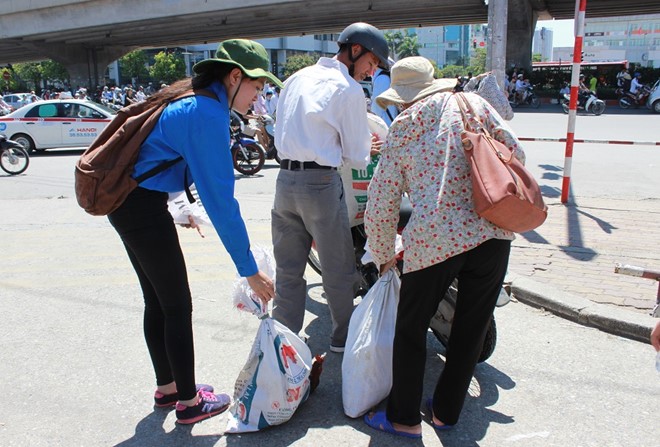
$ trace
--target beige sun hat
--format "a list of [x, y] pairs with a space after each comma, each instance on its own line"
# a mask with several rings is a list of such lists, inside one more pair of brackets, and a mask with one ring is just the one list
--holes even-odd
[[410, 104], [432, 94], [446, 91], [450, 91], [456, 86], [456, 79], [434, 79], [434, 70], [432, 65], [427, 58], [419, 56], [414, 56], [401, 59], [392, 66], [390, 75], [391, 81], [390, 88], [376, 98], [376, 102], [380, 107], [385, 108], [390, 105], [405, 104]]

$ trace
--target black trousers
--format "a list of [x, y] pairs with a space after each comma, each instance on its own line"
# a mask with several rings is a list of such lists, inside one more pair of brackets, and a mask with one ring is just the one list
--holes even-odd
[[185, 263], [173, 218], [167, 208], [168, 194], [137, 187], [120, 207], [109, 215], [109, 220], [121, 238], [138, 277], [144, 298], [145, 307], [143, 323], [144, 335], [155, 372], [157, 385], [165, 385], [175, 380], [181, 401], [195, 397], [194, 352], [192, 322], [192, 302]]
[[388, 399], [387, 412], [388, 420], [405, 425], [416, 425], [421, 422], [420, 405], [422, 399], [426, 354], [426, 337], [430, 322], [438, 307], [440, 301], [455, 278], [459, 280], [457, 302], [445, 366], [437, 383], [433, 397], [434, 415], [445, 424], [454, 425], [458, 420], [507, 269], [511, 241], [491, 239], [473, 249], [430, 267], [402, 275], [402, 280], [394, 341], [393, 364], [393, 385]]

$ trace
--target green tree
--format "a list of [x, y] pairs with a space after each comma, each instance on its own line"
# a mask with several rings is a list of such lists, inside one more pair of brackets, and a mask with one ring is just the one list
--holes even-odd
[[413, 56], [419, 56], [419, 49], [421, 45], [416, 34], [412, 34], [407, 31], [405, 35], [399, 31], [386, 31], [384, 34], [387, 41], [391, 57], [396, 60], [406, 57]]
[[38, 62], [18, 63], [13, 66], [12, 80], [9, 87], [14, 90], [30, 90], [34, 89], [40, 95], [41, 85], [43, 80], [46, 85], [58, 82], [65, 82], [69, 80], [69, 74], [65, 67], [61, 64], [52, 60], [46, 60]]
[[472, 72], [475, 75], [486, 72], [486, 48], [477, 48], [474, 52], [470, 60], [471, 64], [468, 70]]
[[18, 63], [13, 66], [14, 75], [17, 79], [16, 80], [20, 85], [24, 85], [28, 89], [36, 89], [41, 86], [42, 72], [41, 62], [28, 62], [26, 63]]
[[41, 62], [42, 74], [42, 78], [47, 84], [51, 84], [57, 82], [66, 83], [70, 78], [68, 71], [61, 63], [51, 60], [46, 60]]
[[384, 34], [386, 40], [388, 44], [390, 55], [393, 59], [397, 59], [397, 53], [403, 39], [403, 34], [399, 31], [386, 31]]
[[466, 68], [462, 66], [456, 65], [448, 65], [443, 68], [439, 70], [439, 78], [454, 78], [457, 76], [462, 76], [466, 74]]
[[541, 62], [542, 60], [542, 55], [539, 53], [533, 53], [532, 56], [532, 62]]
[[282, 76], [286, 79], [294, 73], [303, 68], [313, 65], [317, 62], [318, 57], [317, 55], [299, 54], [288, 57], [282, 69]]
[[149, 71], [147, 67], [148, 63], [148, 58], [145, 52], [141, 50], [136, 50], [127, 54], [119, 59], [120, 72], [127, 77], [131, 79], [135, 79], [138, 82], [149, 77]]
[[149, 69], [149, 73], [154, 80], [158, 83], [165, 83], [169, 84], [177, 80], [182, 79], [185, 75], [185, 63], [183, 57], [179, 54], [162, 51], [154, 55], [155, 62], [153, 66]]
[[417, 35], [407, 34], [403, 39], [400, 44], [397, 55], [399, 59], [412, 56], [419, 56], [419, 48], [422, 46], [419, 43]]

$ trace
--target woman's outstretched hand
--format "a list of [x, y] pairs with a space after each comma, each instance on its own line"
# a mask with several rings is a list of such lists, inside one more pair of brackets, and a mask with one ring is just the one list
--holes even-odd
[[260, 270], [257, 274], [250, 276], [246, 278], [250, 287], [254, 292], [264, 303], [268, 303], [275, 295], [274, 284], [271, 278]]

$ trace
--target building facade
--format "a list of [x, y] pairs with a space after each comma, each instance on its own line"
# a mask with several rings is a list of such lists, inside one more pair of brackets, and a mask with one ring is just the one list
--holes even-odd
[[553, 61], [553, 31], [548, 28], [542, 27], [541, 29], [537, 29], [534, 34], [532, 48], [532, 54], [540, 54], [541, 58], [541, 61]]
[[[644, 67], [660, 67], [660, 14], [642, 15], [607, 18], [593, 18], [585, 21], [583, 52], [584, 50], [583, 60], [593, 62], [602, 62], [626, 60], [630, 63]], [[573, 60], [573, 47], [559, 47], [554, 49], [554, 60]]]
[[[472, 34], [472, 26], [468, 25], [453, 25], [451, 26], [444, 26], [417, 28], [410, 28], [409, 32], [416, 35], [421, 46], [418, 51], [420, 55], [430, 60], [435, 61], [440, 68], [450, 65], [461, 65], [468, 66], [470, 63], [470, 50], [472, 47], [485, 46], [485, 37]], [[480, 24], [474, 27], [477, 28], [482, 26]]]

